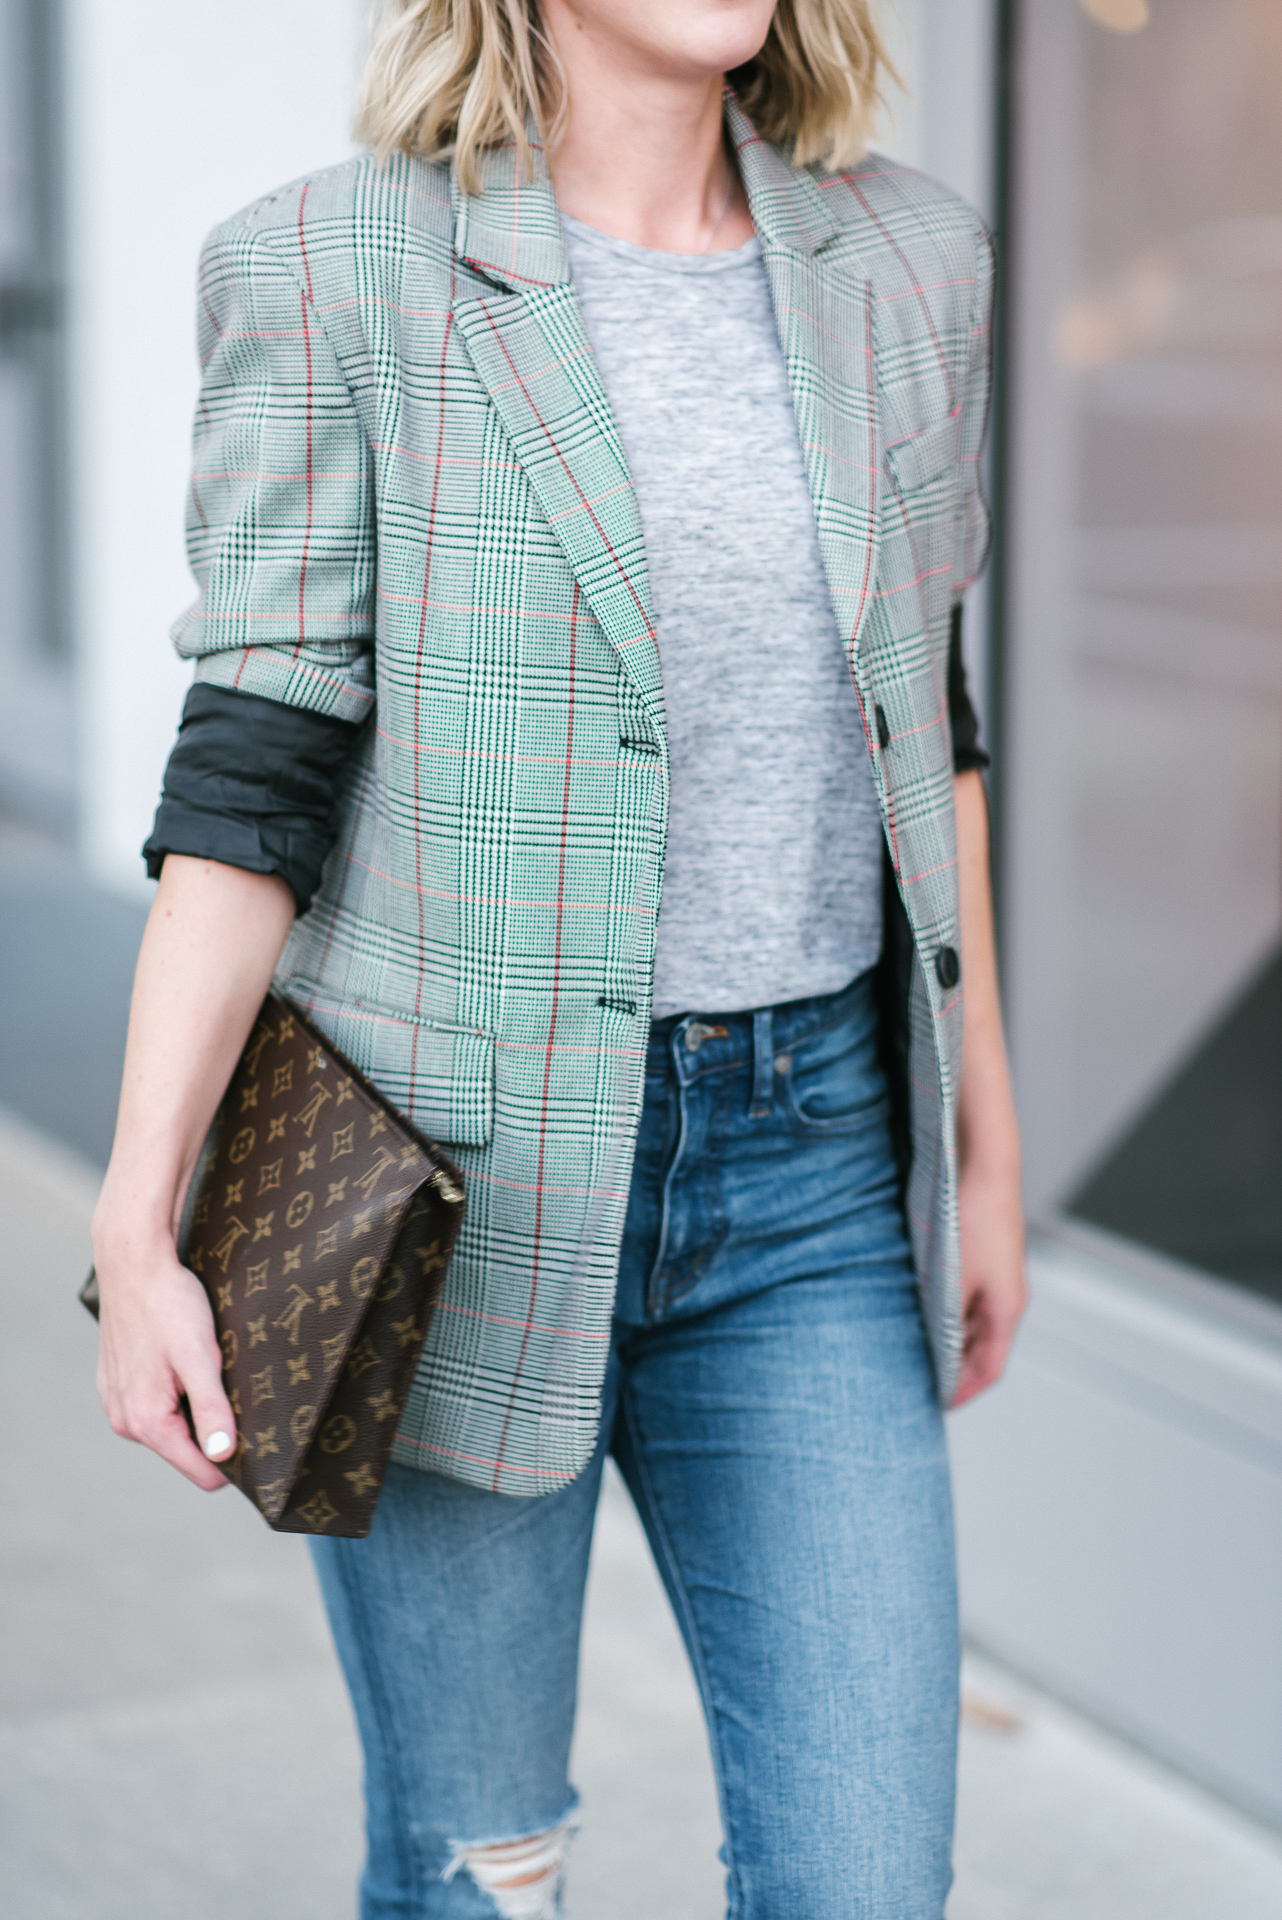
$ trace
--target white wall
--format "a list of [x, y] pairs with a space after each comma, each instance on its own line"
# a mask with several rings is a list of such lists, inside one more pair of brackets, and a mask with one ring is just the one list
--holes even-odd
[[907, 91], [893, 98], [893, 126], [875, 142], [879, 148], [928, 173], [958, 191], [991, 223], [994, 203], [995, 0], [887, 0], [882, 9], [883, 28]]
[[181, 531], [196, 381], [194, 273], [202, 237], [213, 224], [262, 192], [351, 151], [349, 123], [365, 10], [361, 0], [218, 0], [218, 6], [164, 0], [65, 0], [73, 508], [76, 523], [78, 680], [83, 852], [96, 879], [124, 892], [147, 892], [138, 852], [151, 820], [190, 669], [173, 657], [168, 627], [193, 594]]

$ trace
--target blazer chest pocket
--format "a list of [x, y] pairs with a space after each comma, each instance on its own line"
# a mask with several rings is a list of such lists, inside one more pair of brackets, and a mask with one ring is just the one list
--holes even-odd
[[305, 1010], [331, 1041], [418, 1130], [443, 1146], [485, 1147], [492, 1136], [494, 1108], [494, 1035], [484, 1030], [444, 1024], [369, 1001], [345, 998], [306, 978], [294, 977], [279, 981], [280, 989]]
[[884, 460], [897, 491], [903, 494], [919, 489], [950, 474], [956, 466], [959, 450], [960, 416], [953, 415], [885, 448]]

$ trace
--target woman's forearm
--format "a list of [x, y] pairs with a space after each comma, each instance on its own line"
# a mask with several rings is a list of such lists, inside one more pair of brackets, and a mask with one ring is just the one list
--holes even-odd
[[974, 771], [959, 775], [955, 782], [963, 968], [964, 1015], [961, 1083], [958, 1104], [958, 1152], [962, 1164], [972, 1170], [984, 1169], [997, 1178], [1019, 1180], [1020, 1164], [1019, 1134], [1010, 1083], [1000, 1004], [990, 876], [987, 802], [981, 773]]
[[140, 950], [135, 978], [116, 1135], [98, 1219], [126, 1220], [139, 1236], [174, 1233], [185, 1188], [215, 1110], [265, 994], [294, 916], [294, 897], [279, 876], [254, 874], [211, 861], [168, 855]]
[[175, 1238], [185, 1190], [207, 1131], [266, 991], [294, 915], [294, 896], [282, 880], [199, 859], [167, 855], [141, 949], [134, 988], [119, 1116], [111, 1161], [93, 1222], [93, 1246], [101, 1299], [98, 1385], [114, 1431], [149, 1446], [207, 1491], [226, 1483], [215, 1462], [229, 1460], [237, 1446], [235, 1411], [226, 1393], [210, 1304], [200, 1281], [178, 1263]]
[[964, 1326], [963, 1362], [953, 1404], [961, 1405], [1000, 1377], [1027, 1298], [1020, 1174], [1020, 1143], [1001, 1020], [990, 882], [987, 801], [980, 773], [967, 771], [955, 779], [964, 999], [962, 1069], [957, 1108], [958, 1194]]

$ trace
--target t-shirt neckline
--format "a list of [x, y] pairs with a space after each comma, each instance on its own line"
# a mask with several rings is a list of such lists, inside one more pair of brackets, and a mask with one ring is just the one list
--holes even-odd
[[685, 254], [642, 247], [616, 236], [611, 235], [561, 210], [560, 218], [569, 236], [581, 244], [650, 271], [682, 274], [733, 271], [752, 265], [760, 258], [760, 242], [755, 234], [740, 247], [707, 254]]

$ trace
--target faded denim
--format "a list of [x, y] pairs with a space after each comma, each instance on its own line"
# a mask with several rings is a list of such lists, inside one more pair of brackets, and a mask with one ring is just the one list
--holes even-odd
[[729, 1915], [742, 1920], [941, 1920], [951, 1876], [959, 1659], [950, 1487], [944, 1438], [893, 1166], [871, 978], [864, 975], [842, 993], [752, 1013], [664, 1019], [651, 1029], [644, 1110], [623, 1245], [601, 1442], [589, 1468], [563, 1491], [530, 1501], [486, 1494], [432, 1474], [393, 1466], [367, 1541], [316, 1540], [313, 1552], [366, 1749], [369, 1859], [362, 1887], [362, 1920], [460, 1920], [497, 1911], [465, 1870], [443, 1879], [461, 1847], [537, 1833], [571, 1817], [576, 1799], [568, 1780], [583, 1592], [602, 1463], [609, 1446], [631, 1491], [678, 1620], [704, 1701], [723, 1814]]

